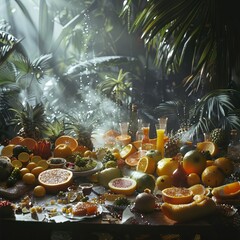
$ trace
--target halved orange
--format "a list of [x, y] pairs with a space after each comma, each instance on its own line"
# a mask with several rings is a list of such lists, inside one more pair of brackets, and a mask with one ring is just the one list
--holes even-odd
[[32, 138], [25, 138], [21, 141], [20, 145], [25, 146], [30, 150], [34, 151], [32, 150], [36, 149], [36, 147], [38, 144], [36, 140]]
[[205, 151], [206, 153], [208, 150], [211, 155], [212, 156], [217, 156], [215, 155], [219, 152], [218, 147], [216, 144], [210, 141], [206, 141], [202, 142], [198, 142], [196, 146], [199, 151]]
[[19, 161], [26, 163], [27, 162], [30, 160], [30, 154], [26, 152], [21, 152], [17, 157]]
[[55, 142], [55, 147], [61, 144], [65, 144], [69, 146], [72, 151], [74, 151], [78, 146], [78, 141], [73, 137], [68, 135], [64, 135], [59, 137], [58, 137]]
[[13, 167], [18, 168], [20, 168], [18, 169], [22, 168], [22, 162], [16, 159], [14, 159], [14, 161], [13, 159], [11, 163]]
[[31, 162], [33, 162], [37, 163], [42, 160], [42, 157], [38, 155], [33, 155], [31, 158]]
[[193, 193], [190, 189], [182, 187], [169, 187], [171, 188], [166, 188], [162, 190], [162, 197], [163, 201], [172, 204], [185, 204], [189, 203], [193, 201]]
[[60, 144], [56, 146], [55, 147], [55, 148], [53, 152], [53, 156], [56, 157], [66, 158], [70, 156], [71, 154], [72, 156], [72, 151], [69, 145], [65, 144]]
[[193, 192], [193, 195], [205, 195], [207, 193], [207, 189], [203, 186], [205, 185], [200, 184], [196, 184], [188, 188]]
[[130, 166], [133, 167], [137, 166], [138, 162], [142, 156], [143, 157], [146, 156], [147, 150], [139, 150], [135, 152], [130, 155], [126, 158], [125, 159], [125, 163]]
[[75, 153], [79, 153], [82, 154], [86, 151], [89, 150], [86, 146], [82, 145], [78, 145], [74, 150], [73, 152]]
[[40, 160], [37, 164], [37, 166], [40, 166], [45, 170], [49, 168], [49, 165], [47, 161], [45, 160]]
[[136, 169], [138, 171], [150, 174], [153, 174], [155, 172], [156, 166], [156, 161], [152, 158], [150, 158], [146, 156], [145, 156], [141, 158], [140, 159], [137, 164]]

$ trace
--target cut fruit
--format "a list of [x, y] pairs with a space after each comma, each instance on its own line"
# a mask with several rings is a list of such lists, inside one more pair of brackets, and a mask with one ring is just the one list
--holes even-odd
[[156, 163], [154, 159], [152, 158], [150, 158], [146, 156], [145, 156], [141, 158], [140, 159], [137, 165], [136, 170], [142, 172], [150, 174], [153, 174], [155, 171], [156, 167]]
[[36, 148], [38, 144], [36, 140], [32, 138], [24, 138], [20, 143], [20, 145], [28, 147], [26, 148], [32, 151], [35, 149], [36, 149]]
[[205, 187], [201, 184], [196, 184], [194, 185], [190, 187], [189, 186], [189, 191], [190, 189], [193, 193], [193, 195], [206, 195], [207, 191]]
[[16, 159], [11, 162], [12, 166], [20, 169], [21, 167], [22, 169], [22, 162]]
[[109, 187], [111, 191], [118, 194], [131, 195], [133, 194], [136, 189], [137, 185], [137, 183], [134, 179], [123, 177], [119, 178], [115, 178], [111, 180], [108, 184]]
[[44, 186], [47, 192], [55, 193], [59, 191], [63, 191], [67, 189], [68, 187], [72, 185], [73, 181], [73, 174], [70, 170], [58, 168], [54, 169], [49, 169], [44, 171], [39, 174], [38, 179], [40, 185]]
[[1, 151], [1, 155], [4, 156], [11, 157], [13, 154], [13, 149], [15, 145], [14, 144], [10, 144], [8, 145], [3, 147]]
[[128, 144], [122, 148], [119, 154], [120, 154], [121, 158], [125, 159], [132, 154], [138, 150], [131, 144]]
[[137, 166], [138, 162], [139, 162], [140, 158], [146, 156], [147, 150], [140, 150], [138, 151], [133, 153], [126, 158], [125, 161], [126, 164], [133, 167], [136, 166]]
[[230, 183], [217, 187], [216, 187], [212, 189], [212, 195], [218, 199], [238, 199], [240, 195], [240, 183], [239, 181], [235, 181], [237, 182]]
[[10, 144], [18, 145], [21, 144], [22, 140], [23, 142], [23, 137], [17, 136], [13, 138], [9, 141], [9, 145]]
[[130, 144], [131, 140], [131, 136], [129, 135], [120, 135], [115, 138], [118, 143], [123, 146], [125, 146], [129, 144]]
[[215, 155], [219, 152], [218, 147], [216, 144], [210, 141], [206, 141], [202, 142], [198, 142], [196, 146], [199, 151], [203, 151], [205, 152], [210, 151], [208, 152], [212, 155], [210, 156], [217, 156]]
[[35, 155], [31, 157], [31, 162], [34, 162], [38, 164], [38, 162], [42, 160], [41, 156]]
[[193, 193], [190, 189], [182, 187], [169, 187], [171, 188], [166, 188], [163, 190], [162, 191], [162, 197], [163, 201], [172, 204], [185, 204], [189, 203], [193, 201]]
[[55, 147], [55, 148], [53, 152], [53, 156], [56, 157], [66, 158], [72, 155], [72, 151], [69, 145], [65, 144], [60, 144], [56, 146]]
[[18, 155], [17, 159], [18, 157], [18, 160], [24, 163], [28, 162], [30, 158], [30, 154], [26, 152], [22, 152]]
[[37, 165], [35, 162], [29, 162], [26, 167], [27, 168], [30, 170], [31, 173], [32, 169], [33, 169], [38, 166]]
[[74, 137], [66, 135], [64, 135], [59, 137], [58, 137], [55, 142], [55, 147], [59, 145], [60, 144], [65, 144], [73, 151], [78, 147], [78, 143], [76, 139]]
[[45, 170], [49, 168], [49, 165], [46, 160], [40, 160], [37, 164], [37, 166], [39, 166], [43, 167], [44, 171]]

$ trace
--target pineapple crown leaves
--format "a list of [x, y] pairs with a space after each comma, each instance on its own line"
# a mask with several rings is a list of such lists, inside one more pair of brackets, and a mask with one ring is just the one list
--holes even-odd
[[51, 122], [46, 123], [45, 128], [43, 130], [43, 134], [47, 136], [48, 137], [53, 138], [57, 138], [59, 136], [63, 135], [65, 131], [66, 127], [65, 129], [65, 124], [64, 120], [59, 120], [55, 117], [53, 121]]
[[45, 109], [43, 103], [39, 103], [34, 106], [31, 106], [28, 102], [25, 107], [20, 103], [18, 108], [10, 108], [11, 111], [15, 112], [15, 116], [12, 120], [12, 123], [20, 126], [26, 128], [24, 127], [28, 127], [28, 125], [31, 125], [31, 127], [36, 127], [42, 130], [45, 122]]

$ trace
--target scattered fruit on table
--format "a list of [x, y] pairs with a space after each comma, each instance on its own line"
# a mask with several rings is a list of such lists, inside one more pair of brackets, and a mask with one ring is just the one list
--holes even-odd
[[147, 150], [139, 150], [131, 154], [126, 158], [125, 157], [125, 162], [128, 166], [133, 167], [137, 166], [138, 163], [140, 158], [146, 156], [147, 152]]
[[160, 160], [157, 165], [156, 172], [158, 176], [165, 175], [173, 176], [172, 175], [172, 173], [177, 169], [178, 165], [178, 160], [173, 158], [164, 158]]
[[138, 171], [150, 174], [153, 174], [155, 172], [156, 166], [156, 161], [154, 159], [147, 156], [143, 156], [145, 157], [141, 157], [137, 164], [136, 169]]
[[108, 184], [111, 180], [115, 178], [122, 177], [122, 173], [120, 169], [118, 168], [106, 168], [108, 169], [104, 169], [99, 172], [97, 176], [98, 178], [98, 183], [104, 187], [107, 188], [109, 187]]
[[125, 159], [132, 154], [138, 150], [134, 147], [134, 145], [130, 143], [126, 145], [120, 150], [120, 154], [121, 158]]
[[168, 175], [161, 175], [163, 176], [158, 176], [156, 180], [156, 186], [157, 190], [162, 190], [166, 188], [172, 187], [172, 177]]

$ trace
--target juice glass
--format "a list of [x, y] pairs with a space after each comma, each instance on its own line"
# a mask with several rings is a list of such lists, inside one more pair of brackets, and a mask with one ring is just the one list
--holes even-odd
[[148, 145], [150, 142], [149, 136], [150, 128], [150, 123], [142, 123], [142, 135], [143, 133], [142, 140], [142, 149], [143, 149], [147, 150], [148, 146]]
[[156, 150], [158, 150], [161, 154], [162, 158], [164, 158], [164, 137], [166, 129], [167, 122], [167, 118], [159, 118], [159, 123], [155, 125], [156, 129], [157, 137]]

